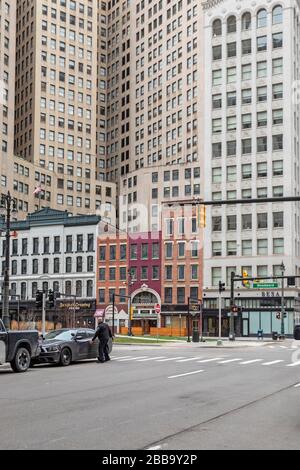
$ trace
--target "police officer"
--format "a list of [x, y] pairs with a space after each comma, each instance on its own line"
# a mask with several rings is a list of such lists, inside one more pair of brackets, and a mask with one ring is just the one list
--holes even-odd
[[98, 358], [99, 362], [103, 363], [110, 360], [109, 353], [109, 349], [108, 345], [109, 339], [113, 337], [112, 333], [107, 323], [103, 322], [103, 318], [100, 318], [98, 323], [98, 327], [92, 340], [90, 341], [93, 342], [97, 337], [99, 340], [99, 349]]

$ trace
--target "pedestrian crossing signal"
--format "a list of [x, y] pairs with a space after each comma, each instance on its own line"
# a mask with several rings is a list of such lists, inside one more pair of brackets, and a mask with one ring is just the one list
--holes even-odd
[[281, 314], [282, 313], [278, 312], [276, 314], [276, 319], [280, 320], [281, 318]]
[[198, 227], [201, 228], [205, 228], [206, 226], [206, 206], [202, 204], [199, 204], [197, 210], [197, 215]]

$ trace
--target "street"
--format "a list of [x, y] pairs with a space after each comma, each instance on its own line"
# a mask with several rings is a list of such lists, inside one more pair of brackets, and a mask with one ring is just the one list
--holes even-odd
[[8, 367], [0, 367], [0, 394], [1, 410], [0, 449], [146, 449], [153, 448], [169, 450], [188, 449], [299, 449], [300, 405], [300, 350], [294, 349], [292, 341], [287, 340], [282, 344], [272, 342], [262, 346], [231, 348], [202, 348], [194, 344], [168, 344], [161, 346], [115, 346], [109, 363], [99, 364], [94, 361], [78, 363], [66, 368], [47, 366], [38, 366], [24, 374], [13, 374]]

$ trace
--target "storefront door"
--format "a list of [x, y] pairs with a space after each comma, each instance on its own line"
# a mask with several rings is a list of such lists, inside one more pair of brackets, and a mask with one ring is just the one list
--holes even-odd
[[242, 325], [242, 336], [244, 337], [248, 337], [249, 335], [249, 319], [247, 318], [243, 318], [242, 321], [243, 322]]

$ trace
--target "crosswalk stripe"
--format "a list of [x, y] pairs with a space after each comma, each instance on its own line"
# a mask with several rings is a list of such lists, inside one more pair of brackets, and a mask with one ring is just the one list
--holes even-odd
[[230, 359], [218, 362], [220, 363], [218, 364], [225, 364], [233, 362], [239, 361], [243, 360], [240, 358], [233, 358], [235, 359]]
[[296, 388], [300, 387], [300, 383], [297, 384], [293, 386], [295, 387]]
[[199, 370], [195, 371], [187, 373], [181, 374], [170, 376], [168, 377], [169, 379], [181, 377], [191, 375], [197, 374], [202, 372], [205, 370]]
[[181, 363], [192, 361], [199, 359], [201, 359], [201, 357], [192, 357], [194, 358], [181, 359], [176, 361], [176, 362]]
[[300, 361], [296, 361], [296, 362], [288, 364], [285, 366], [291, 367], [296, 366], [300, 364]]
[[122, 359], [129, 358], [132, 356], [120, 356], [122, 357], [116, 356], [111, 356], [111, 359], [117, 360]]
[[284, 362], [284, 360], [273, 360], [275, 361], [266, 362], [261, 365], [272, 365], [278, 363]]
[[140, 359], [136, 362], [143, 362], [155, 360], [162, 359], [166, 357], [164, 356], [160, 356], [156, 357], [150, 357], [149, 359], [149, 357], [145, 359]]
[[262, 361], [262, 359], [253, 359], [255, 360], [251, 360], [240, 362], [240, 364], [247, 365], [247, 364], [256, 363]]
[[183, 357], [184, 356], [180, 356], [178, 357], [163, 359], [158, 360], [157, 362], [165, 362], [174, 360], [178, 359], [182, 359]]
[[148, 356], [141, 356], [137, 357], [132, 357], [120, 359], [119, 362], [128, 361], [140, 359], [146, 358]]
[[222, 359], [222, 357], [218, 357], [216, 358], [207, 359], [198, 361], [196, 362], [200, 363], [204, 363], [216, 361]]

